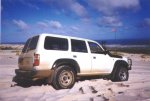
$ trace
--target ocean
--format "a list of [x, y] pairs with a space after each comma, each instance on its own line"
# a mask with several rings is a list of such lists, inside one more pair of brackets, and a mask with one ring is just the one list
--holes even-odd
[[[112, 39], [110, 40], [94, 40], [96, 41], [100, 43], [100, 44], [111, 45], [150, 45], [150, 39], [115, 39], [117, 40]], [[25, 44], [25, 42], [3, 42], [0, 44]]]
[[119, 39], [115, 40], [111, 39], [113, 40], [95, 40], [101, 44], [110, 45], [150, 45], [150, 39]]

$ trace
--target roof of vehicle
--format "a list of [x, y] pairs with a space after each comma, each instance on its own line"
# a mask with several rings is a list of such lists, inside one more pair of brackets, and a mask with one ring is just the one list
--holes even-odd
[[63, 35], [55, 34], [47, 33], [38, 34], [41, 36], [49, 36], [58, 37], [67, 38], [74, 39], [85, 40], [89, 41], [96, 42], [96, 41], [84, 38], [75, 37]]

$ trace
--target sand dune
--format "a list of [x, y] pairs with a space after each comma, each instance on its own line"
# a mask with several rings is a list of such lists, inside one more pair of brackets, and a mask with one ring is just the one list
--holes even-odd
[[51, 85], [37, 84], [30, 85], [29, 87], [24, 87], [16, 85], [15, 86], [15, 82], [12, 82], [12, 79], [15, 74], [14, 71], [17, 67], [17, 61], [18, 57], [15, 53], [10, 50], [8, 51], [0, 51], [0, 101], [150, 101], [150, 56], [149, 56], [142, 54], [132, 54], [122, 53], [124, 56], [132, 58], [133, 62], [133, 68], [130, 72], [130, 74], [129, 81], [125, 82], [112, 82], [109, 80], [97, 79], [80, 81], [76, 82], [75, 86], [71, 89], [59, 90], [55, 90]]

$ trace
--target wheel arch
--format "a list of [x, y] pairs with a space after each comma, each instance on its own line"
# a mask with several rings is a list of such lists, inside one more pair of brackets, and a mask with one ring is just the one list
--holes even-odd
[[61, 58], [63, 59], [59, 59], [55, 61], [52, 67], [52, 69], [54, 69], [62, 65], [68, 65], [72, 67], [73, 69], [73, 71], [74, 69], [76, 73], [79, 73], [80, 72], [80, 68], [77, 62], [78, 61], [76, 61], [72, 59]]
[[115, 74], [117, 70], [119, 67], [119, 65], [121, 65], [128, 69], [128, 63], [126, 61], [122, 60], [117, 60], [114, 65], [113, 69], [111, 73], [111, 77], [114, 78], [115, 76]]

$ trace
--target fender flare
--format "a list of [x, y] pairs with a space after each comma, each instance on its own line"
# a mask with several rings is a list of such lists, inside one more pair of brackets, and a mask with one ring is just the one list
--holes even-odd
[[78, 61], [76, 61], [72, 59], [61, 58], [63, 59], [59, 59], [55, 61], [52, 67], [52, 69], [55, 69], [61, 65], [67, 65], [71, 66], [76, 73], [80, 73], [80, 68], [77, 62]]
[[57, 68], [61, 65], [68, 65], [72, 67], [70, 68], [74, 68], [73, 69], [76, 73], [80, 73], [80, 68], [78, 64], [75, 60], [71, 59], [62, 58], [64, 59], [60, 59], [56, 60], [52, 66], [52, 70], [51, 68], [52, 72], [51, 76], [48, 78], [48, 84], [51, 84], [52, 83], [54, 78], [55, 70]]
[[128, 63], [126, 61], [122, 60], [117, 60], [114, 65], [113, 69], [111, 73], [111, 78], [114, 78], [115, 76], [115, 74], [117, 70], [119, 67], [119, 65], [121, 65], [125, 66], [128, 70], [127, 66], [128, 68]]

